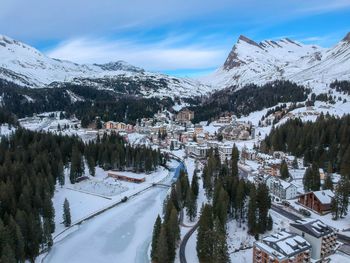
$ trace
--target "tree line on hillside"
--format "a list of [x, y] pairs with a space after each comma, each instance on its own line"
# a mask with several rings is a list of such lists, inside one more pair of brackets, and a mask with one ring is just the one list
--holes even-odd
[[[95, 166], [98, 165], [105, 169], [130, 169], [139, 172], [149, 172], [165, 162], [165, 157], [158, 151], [143, 147], [132, 147], [116, 134], [106, 135], [96, 141], [86, 145], [77, 137], [72, 137], [43, 133], [33, 132], [19, 128], [9, 137], [2, 137], [0, 143], [0, 262], [24, 262], [25, 260], [34, 261], [40, 250], [49, 248], [53, 245], [52, 234], [55, 230], [54, 217], [55, 213], [52, 202], [56, 181], [61, 185], [65, 184], [64, 168], [70, 168], [70, 179], [73, 184], [84, 174], [84, 167], [87, 162], [91, 174], [94, 175]], [[70, 223], [67, 213], [67, 204], [65, 204], [65, 218], [64, 222], [67, 227]]]
[[16, 116], [12, 113], [3, 108], [0, 107], [0, 124], [7, 124], [11, 126], [18, 126], [18, 122]]
[[51, 247], [53, 242], [51, 234], [55, 231], [54, 214], [54, 208], [51, 200], [54, 194], [55, 184], [56, 180], [63, 175], [63, 166], [68, 164], [71, 157], [71, 151], [73, 143], [79, 143], [76, 138], [72, 138], [43, 133], [36, 133], [21, 129], [18, 129], [10, 138], [2, 137], [0, 144], [0, 262], [23, 262], [26, 260], [33, 262], [41, 249]]
[[279, 103], [290, 102], [298, 102], [306, 100], [310, 90], [304, 87], [288, 81], [275, 81], [261, 86], [250, 84], [243, 87], [238, 90], [234, 87], [215, 92], [208, 97], [192, 99], [191, 102], [198, 104], [189, 108], [195, 112], [194, 121], [195, 123], [202, 121], [212, 120], [220, 116], [226, 112], [232, 113], [238, 116], [244, 115], [248, 115], [249, 113], [271, 107]]
[[96, 142], [91, 141], [84, 145], [84, 149], [80, 150], [79, 148], [73, 148], [72, 161], [72, 165], [77, 167], [78, 176], [76, 175], [73, 177], [78, 178], [81, 170], [82, 157], [80, 156], [84, 155], [88, 167], [91, 175], [95, 176], [95, 165], [101, 167], [105, 170], [115, 169], [118, 170], [128, 170], [139, 173], [144, 172], [148, 173], [156, 169], [160, 165], [165, 165], [166, 157], [161, 153], [159, 149], [153, 149], [144, 145], [131, 146], [125, 142], [124, 138], [112, 131], [110, 135], [104, 134], [101, 139], [98, 135]]
[[260, 147], [263, 152], [276, 151], [283, 151], [298, 157], [303, 157], [305, 164], [317, 164], [317, 166], [323, 168], [330, 173], [339, 172], [343, 175], [350, 177], [350, 115], [346, 115], [340, 118], [328, 115], [321, 114], [315, 122], [304, 122], [299, 119], [295, 119], [289, 120], [284, 124], [276, 128], [273, 128], [270, 134], [265, 138]]
[[135, 124], [137, 119], [144, 117], [148, 118], [151, 117], [162, 108], [170, 108], [173, 104], [172, 100], [168, 98], [163, 99], [155, 98], [144, 98], [138, 95], [134, 95], [127, 93], [117, 93], [112, 90], [101, 90], [94, 87], [81, 85], [66, 84], [58, 87], [44, 88], [29, 88], [21, 87], [15, 84], [0, 80], [0, 91], [2, 95], [2, 105], [9, 112], [14, 114], [19, 118], [31, 116], [35, 113], [49, 112], [54, 111], [66, 111], [66, 117], [74, 115], [83, 122], [81, 126], [86, 127], [98, 116], [104, 121], [112, 120], [113, 121], [122, 121]]
[[330, 88], [335, 89], [337, 91], [345, 94], [350, 95], [350, 81], [339, 81], [337, 80], [335, 81], [330, 84]]

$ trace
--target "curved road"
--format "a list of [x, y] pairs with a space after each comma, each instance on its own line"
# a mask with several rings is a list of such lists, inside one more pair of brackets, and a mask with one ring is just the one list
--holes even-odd
[[185, 251], [187, 243], [192, 234], [195, 232], [199, 225], [199, 222], [197, 222], [185, 235], [182, 241], [181, 242], [179, 251], [180, 261], [182, 263], [187, 263], [186, 257], [185, 255]]

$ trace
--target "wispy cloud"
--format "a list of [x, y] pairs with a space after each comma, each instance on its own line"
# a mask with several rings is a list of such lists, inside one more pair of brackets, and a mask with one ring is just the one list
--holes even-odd
[[[350, 1], [348, 0], [339, 0], [325, 1], [321, 0], [323, 1], [310, 1], [311, 2], [310, 4], [312, 5], [307, 5], [301, 6], [298, 11], [300, 11], [306, 13], [317, 13], [332, 12], [332, 11], [346, 8], [350, 8]], [[308, 1], [304, 1], [307, 2], [309, 2]]]
[[85, 38], [75, 39], [63, 42], [53, 49], [45, 52], [51, 57], [69, 60], [79, 63], [102, 63], [119, 60], [124, 60], [132, 64], [143, 67], [149, 70], [162, 71], [185, 69], [204, 69], [217, 66], [223, 62], [226, 55], [226, 49], [220, 46], [214, 46], [194, 44], [183, 46], [176, 45], [181, 39], [175, 37], [173, 38], [167, 38], [155, 43], [148, 44], [140, 42], [122, 39], [114, 40]]

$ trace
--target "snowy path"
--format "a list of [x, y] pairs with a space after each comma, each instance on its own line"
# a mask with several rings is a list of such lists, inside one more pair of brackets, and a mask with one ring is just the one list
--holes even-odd
[[152, 233], [154, 223], [157, 216], [162, 210], [162, 205], [168, 189], [160, 188], [152, 188], [141, 195], [136, 197], [121, 205], [116, 207], [94, 219], [81, 225], [78, 230], [69, 235], [54, 246], [47, 257], [44, 262], [48, 263], [52, 263], [71, 262], [69, 263], [92, 262], [106, 263], [115, 262], [138, 262], [136, 263], [148, 262], [147, 253]]

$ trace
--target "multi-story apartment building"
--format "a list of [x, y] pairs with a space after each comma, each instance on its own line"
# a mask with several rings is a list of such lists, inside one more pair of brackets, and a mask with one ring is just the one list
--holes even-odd
[[253, 248], [253, 263], [305, 263], [310, 262], [311, 245], [305, 239], [298, 235], [284, 231], [278, 233], [264, 238], [260, 241], [255, 242]]
[[313, 259], [318, 260], [323, 258], [327, 256], [333, 252], [336, 246], [336, 239], [337, 237], [335, 231], [330, 227], [325, 224], [321, 221], [317, 219], [305, 219], [301, 220], [298, 220], [294, 223], [290, 223], [290, 231], [297, 234], [301, 236], [305, 239], [311, 244], [312, 248], [311, 250]]

